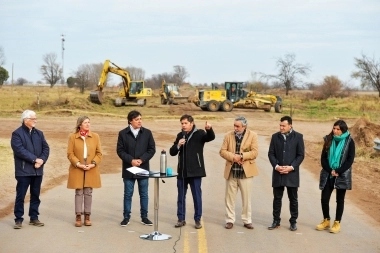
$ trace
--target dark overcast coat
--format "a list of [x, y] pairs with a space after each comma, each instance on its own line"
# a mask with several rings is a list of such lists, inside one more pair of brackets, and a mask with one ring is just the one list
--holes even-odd
[[[293, 187], [299, 187], [300, 183], [300, 178], [299, 173], [300, 165], [304, 158], [304, 146], [303, 135], [293, 130], [286, 139], [286, 142], [280, 131], [272, 135], [272, 136], [268, 153], [269, 160], [272, 166], [272, 187], [278, 187], [282, 186]], [[294, 171], [290, 172], [287, 174], [281, 174], [275, 170], [276, 165], [283, 166], [293, 166]]]
[[140, 159], [144, 162], [138, 167], [150, 171], [149, 161], [154, 155], [156, 151], [155, 147], [155, 143], [151, 130], [141, 127], [136, 138], [132, 132], [129, 126], [119, 132], [117, 144], [117, 153], [122, 161], [122, 178], [141, 178], [141, 176], [137, 176], [126, 170], [127, 168], [132, 167], [131, 163], [133, 159]]
[[193, 129], [189, 135], [185, 135], [187, 140], [185, 144], [180, 147], [180, 149], [177, 147], [179, 140], [183, 138], [183, 132], [178, 133], [173, 145], [170, 149], [170, 155], [175, 157], [178, 153], [178, 163], [177, 168], [178, 178], [199, 177], [205, 177], [206, 175], [203, 152], [204, 144], [215, 139], [215, 135], [212, 128], [208, 130], [197, 129], [194, 124]]

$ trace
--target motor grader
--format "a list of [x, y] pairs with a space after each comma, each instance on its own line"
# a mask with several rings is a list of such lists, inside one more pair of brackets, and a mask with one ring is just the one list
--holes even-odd
[[[103, 96], [104, 94], [103, 89], [109, 73], [113, 73], [122, 77], [122, 86], [118, 93], [118, 96], [115, 100], [114, 105], [117, 107], [125, 105], [138, 105], [142, 106], [146, 105], [146, 98], [152, 96], [152, 88], [144, 88], [144, 81], [131, 81], [130, 75], [128, 71], [118, 66], [109, 60], [106, 60], [103, 67], [100, 77], [98, 85], [96, 90], [90, 92], [90, 101], [94, 103], [101, 104], [103, 103]], [[110, 66], [111, 63], [114, 66]]]
[[162, 79], [162, 84], [160, 92], [161, 102], [161, 104], [165, 105], [166, 104], [173, 104], [175, 105], [188, 102], [188, 97], [185, 97], [180, 94], [178, 85], [174, 83], [167, 83], [166, 84], [165, 79]]
[[207, 111], [212, 111], [214, 112], [219, 110], [228, 112], [233, 110], [233, 108], [257, 109], [261, 109], [268, 112], [274, 107], [276, 113], [282, 113], [282, 99], [278, 96], [267, 94], [259, 94], [252, 91], [248, 92], [243, 89], [243, 82], [225, 82], [225, 86], [223, 90], [219, 90], [216, 86], [212, 84], [212, 90], [197, 90], [196, 95], [192, 101], [195, 105], [199, 106], [202, 110]]

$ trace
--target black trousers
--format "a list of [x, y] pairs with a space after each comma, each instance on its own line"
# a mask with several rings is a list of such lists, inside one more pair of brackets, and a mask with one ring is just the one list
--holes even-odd
[[[334, 189], [334, 179], [329, 179], [321, 193], [321, 203], [324, 219], [330, 219], [329, 208], [329, 204], [331, 195]], [[335, 220], [340, 221], [341, 221], [344, 209], [344, 203], [346, 191], [346, 189], [336, 189], [336, 203], [337, 203], [336, 207], [336, 211]]]
[[[289, 206], [291, 218], [289, 220], [290, 223], [296, 223], [296, 221], [298, 217], [298, 187], [286, 187], [289, 200]], [[280, 224], [281, 218], [280, 218], [282, 203], [282, 199], [285, 186], [280, 186], [282, 187], [273, 187], [273, 220]]]

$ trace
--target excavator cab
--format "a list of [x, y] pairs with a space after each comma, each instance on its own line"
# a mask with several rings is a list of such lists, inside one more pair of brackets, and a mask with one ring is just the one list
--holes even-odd
[[142, 91], [143, 83], [141, 81], [137, 81], [139, 82], [132, 81], [130, 85], [130, 95], [136, 95], [141, 93]]
[[231, 101], [233, 103], [237, 102], [241, 99], [245, 99], [243, 98], [247, 97], [247, 93], [244, 89], [243, 91], [243, 82], [225, 82], [225, 89], [227, 92], [227, 99]]

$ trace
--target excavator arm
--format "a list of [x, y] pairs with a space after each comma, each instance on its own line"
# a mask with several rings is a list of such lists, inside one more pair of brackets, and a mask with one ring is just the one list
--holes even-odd
[[[105, 83], [107, 79], [108, 73], [113, 73], [122, 77], [123, 81], [123, 87], [121, 93], [125, 94], [126, 97], [128, 97], [130, 87], [131, 79], [129, 73], [115, 64], [111, 62], [109, 61], [111, 60], [106, 60], [103, 67], [97, 87], [97, 89], [93, 91], [91, 91], [90, 95], [90, 99], [92, 103], [102, 104], [103, 100], [103, 93], [104, 95], [103, 89], [105, 85]], [[111, 67], [110, 64], [114, 65], [116, 67]]]

